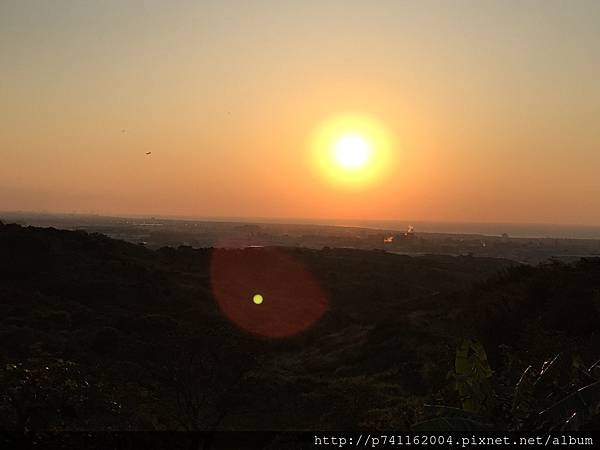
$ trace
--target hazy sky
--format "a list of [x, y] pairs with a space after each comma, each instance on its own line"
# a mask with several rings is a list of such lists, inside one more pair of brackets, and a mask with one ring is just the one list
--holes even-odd
[[[0, 0], [0, 210], [25, 210], [193, 216], [242, 216], [576, 223], [600, 223], [600, 1], [326, 1], [52, 1]], [[358, 189], [333, 185], [311, 162], [310, 142], [319, 126], [349, 112], [366, 115], [389, 133], [391, 156], [386, 176]]]

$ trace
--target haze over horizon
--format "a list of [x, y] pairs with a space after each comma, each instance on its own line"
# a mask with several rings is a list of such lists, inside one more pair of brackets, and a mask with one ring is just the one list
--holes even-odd
[[[319, 218], [331, 220], [401, 220], [508, 223], [600, 224], [600, 128], [597, 123], [600, 116], [600, 3], [592, 1], [421, 2], [367, 1], [290, 2], [193, 2], [127, 1], [83, 2], [4, 1], [0, 5], [0, 94], [0, 211], [17, 210], [158, 216]], [[320, 141], [335, 142], [338, 161], [319, 161]]]

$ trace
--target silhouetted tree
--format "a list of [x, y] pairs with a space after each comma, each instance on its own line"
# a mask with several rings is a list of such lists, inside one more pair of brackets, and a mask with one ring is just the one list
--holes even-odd
[[195, 433], [191, 448], [209, 449], [215, 433], [220, 427], [227, 416], [233, 414], [246, 394], [249, 387], [249, 376], [258, 364], [258, 359], [238, 342], [219, 335], [212, 334], [199, 337], [179, 336], [177, 344], [172, 347], [172, 361], [170, 366], [166, 368], [168, 372], [167, 379], [175, 398], [176, 420], [184, 430]]

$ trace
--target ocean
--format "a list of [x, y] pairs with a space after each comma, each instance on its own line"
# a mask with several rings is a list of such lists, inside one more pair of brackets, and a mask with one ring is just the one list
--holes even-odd
[[600, 239], [600, 226], [586, 225], [551, 224], [523, 224], [501, 223], [472, 223], [450, 222], [407, 221], [379, 220], [325, 220], [312, 222], [325, 225], [354, 226], [379, 229], [400, 230], [406, 230], [409, 225], [413, 226], [415, 232], [465, 234], [477, 234], [498, 236], [506, 233], [511, 237], [534, 238], [564, 238], [587, 239]]

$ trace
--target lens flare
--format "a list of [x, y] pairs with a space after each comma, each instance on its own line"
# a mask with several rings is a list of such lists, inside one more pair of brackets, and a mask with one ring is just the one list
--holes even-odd
[[328, 301], [318, 282], [303, 265], [285, 251], [279, 249], [263, 248], [246, 248], [244, 249], [215, 249], [212, 254], [210, 269], [211, 284], [214, 297], [224, 315], [240, 328], [257, 335], [269, 337], [284, 337], [294, 335], [303, 331], [315, 324], [327, 310]]

